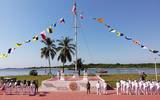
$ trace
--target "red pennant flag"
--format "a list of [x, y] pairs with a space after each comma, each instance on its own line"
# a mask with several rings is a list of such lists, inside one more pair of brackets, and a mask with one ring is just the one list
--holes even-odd
[[46, 35], [45, 31], [44, 31], [40, 33], [43, 40], [46, 40]]

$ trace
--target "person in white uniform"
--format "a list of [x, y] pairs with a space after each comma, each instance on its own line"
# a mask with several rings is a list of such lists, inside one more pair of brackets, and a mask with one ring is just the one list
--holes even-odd
[[97, 91], [97, 95], [101, 95], [101, 85], [99, 81], [98, 81], [96, 85]]
[[107, 83], [105, 82], [103, 82], [103, 93], [106, 94], [107, 94]]
[[117, 81], [116, 84], [116, 92], [118, 96], [121, 90], [121, 87], [120, 82]]

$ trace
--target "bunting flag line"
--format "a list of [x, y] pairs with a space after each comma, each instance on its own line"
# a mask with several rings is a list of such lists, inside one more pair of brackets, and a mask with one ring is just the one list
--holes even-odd
[[[0, 58], [4, 58], [8, 57], [8, 55], [12, 53], [15, 49], [21, 46], [26, 43], [29, 43], [33, 41], [33, 42], [38, 40], [39, 39], [39, 35], [36, 35], [32, 37], [32, 40], [27, 40], [23, 42], [19, 43], [16, 43], [15, 47], [16, 46], [15, 48], [10, 48], [8, 49], [6, 55], [5, 53], [1, 54], [0, 53]], [[59, 22], [57, 21], [53, 24], [52, 24], [46, 29], [48, 33], [53, 33], [54, 31], [52, 27], [56, 27], [57, 26], [57, 22]], [[45, 31], [41, 31], [43, 32], [40, 32], [40, 34], [42, 38], [42, 40], [46, 40], [46, 35]], [[65, 23], [65, 21], [63, 17], [59, 20], [60, 23]], [[81, 15], [81, 17], [82, 17], [82, 16]]]
[[[123, 33], [119, 32], [113, 28], [111, 28], [111, 26], [107, 24], [104, 24], [105, 28], [109, 29], [109, 32], [116, 33], [116, 35], [117, 37], [124, 36], [125, 39], [128, 40], [132, 40], [132, 42], [136, 45], [141, 45], [139, 46], [143, 49], [147, 49], [151, 52], [158, 55], [159, 57], [160, 55], [160, 54], [156, 54], [160, 52], [158, 50], [154, 50], [150, 49], [143, 45], [142, 46], [138, 40], [134, 40], [130, 37], [126, 36], [125, 37]], [[104, 19], [102, 18], [100, 18], [96, 19], [98, 18], [93, 18], [93, 20], [96, 20], [100, 23], [104, 23]]]
[[40, 33], [42, 38], [42, 40], [46, 40], [46, 35], [45, 31], [44, 31]]
[[49, 33], [53, 33], [52, 25], [51, 27], [50, 25], [48, 29], [47, 27], [47, 32]]

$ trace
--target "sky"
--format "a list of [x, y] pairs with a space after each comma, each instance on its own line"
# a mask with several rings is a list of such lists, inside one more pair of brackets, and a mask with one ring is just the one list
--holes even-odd
[[[78, 58], [82, 58], [86, 64], [91, 63], [150, 63], [154, 63], [154, 57], [156, 56], [148, 52], [148, 50], [143, 50], [139, 47], [121, 37], [116, 37], [116, 35], [107, 31], [103, 25], [93, 20], [92, 18], [104, 18], [106, 23], [112, 26], [116, 29], [133, 38], [137, 40], [141, 41], [141, 43], [153, 49], [160, 50], [160, 45], [159, 47], [160, 39], [160, 12], [160, 1], [158, 0], [77, 0], [78, 11], [82, 13], [84, 17], [84, 20], [79, 19], [78, 40]], [[69, 36], [70, 38], [74, 38], [73, 19], [73, 15], [71, 11], [73, 4], [73, 0], [0, 0], [0, 53], [6, 53], [9, 48], [14, 47], [16, 43], [23, 42], [27, 40], [33, 38], [34, 34], [38, 34], [42, 31], [46, 29], [48, 26], [57, 21], [62, 17], [65, 19], [66, 23], [64, 24], [57, 24], [54, 33], [49, 35], [53, 40], [61, 39], [64, 37]], [[45, 46], [39, 41], [27, 44], [26, 44], [18, 48], [5, 59], [0, 59], [0, 68], [10, 68], [15, 67], [19, 68], [23, 67], [42, 66], [48, 66], [48, 63], [46, 59], [41, 59], [40, 54], [40, 49]], [[62, 65], [61, 62], [57, 61], [57, 55], [52, 62], [52, 66], [57, 66]], [[157, 62], [160, 62], [160, 57], [157, 57]], [[70, 65], [72, 63], [65, 63]]]

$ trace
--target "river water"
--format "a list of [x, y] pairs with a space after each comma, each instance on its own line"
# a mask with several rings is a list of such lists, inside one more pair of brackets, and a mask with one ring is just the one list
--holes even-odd
[[[94, 74], [99, 70], [107, 70], [108, 72], [108, 74], [139, 74], [143, 72], [145, 72], [147, 74], [155, 74], [155, 70], [152, 68], [102, 68], [104, 69], [96, 68], [90, 68], [89, 70], [88, 68], [88, 73], [93, 74]], [[30, 70], [31, 70], [33, 69], [20, 68], [18, 69], [0, 69], [0, 76], [9, 76], [24, 75], [29, 75]], [[49, 69], [37, 69], [39, 75], [47, 75], [47, 74], [49, 71]], [[52, 68], [52, 73], [56, 75], [59, 69], [57, 68]], [[68, 74], [73, 74], [74, 70], [65, 70], [65, 72], [63, 73]], [[157, 71], [158, 74], [160, 74], [160, 68], [158, 68]]]

